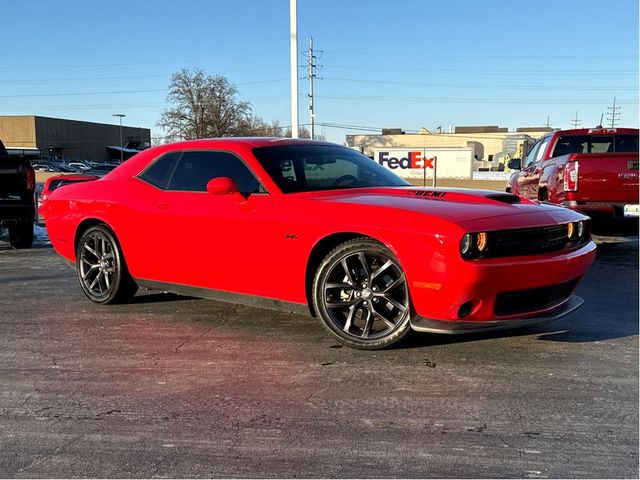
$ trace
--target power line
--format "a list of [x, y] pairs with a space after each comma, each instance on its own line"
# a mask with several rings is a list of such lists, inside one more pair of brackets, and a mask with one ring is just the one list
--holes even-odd
[[349, 78], [327, 77], [323, 77], [324, 80], [346, 82], [376, 84], [385, 84], [409, 86], [417, 86], [440, 87], [452, 88], [505, 89], [520, 89], [524, 90], [528, 89], [535, 90], [583, 90], [587, 91], [594, 90], [607, 90], [616, 89], [634, 91], [638, 89], [634, 87], [617, 87], [613, 86], [601, 87], [596, 87], [548, 85], [511, 85], [489, 84], [463, 84], [441, 83], [410, 82], [393, 80], [376, 80]]
[[0, 71], [11, 70], [41, 70], [60, 69], [110, 67], [127, 67], [159, 65], [196, 63], [209, 62], [224, 60], [233, 60], [241, 58], [249, 58], [275, 56], [283, 56], [282, 52], [266, 53], [225, 57], [210, 58], [193, 60], [187, 60], [183, 59], [167, 61], [153, 62], [140, 62], [122, 63], [100, 64], [81, 64], [59, 65], [43, 65], [39, 66], [19, 67], [15, 66], [11, 67], [0, 67]]
[[[509, 104], [573, 104], [577, 103], [590, 104], [601, 104], [606, 100], [591, 98], [507, 98], [474, 98], [452, 97], [431, 97], [409, 96], [396, 97], [388, 96], [343, 95], [325, 94], [316, 97], [325, 99], [340, 100], [363, 101], [390, 102], [400, 102], [398, 103], [415, 102], [446, 103], [486, 103]], [[631, 99], [617, 102], [619, 103], [637, 103], [638, 99]]]
[[[390, 57], [423, 58], [466, 59], [477, 59], [481, 58], [502, 59], [519, 59], [523, 55], [520, 53], [495, 55], [483, 54], [471, 54], [465, 55], [444, 53], [440, 54], [427, 53], [425, 54], [411, 53], [372, 51], [365, 51], [361, 50], [355, 51], [350, 51], [346, 49], [342, 49], [337, 51], [331, 50], [326, 51], [337, 55], [358, 56]], [[583, 61], [582, 57], [574, 55], [558, 55], [548, 54], [546, 55], [526, 55], [527, 60], [539, 59], [543, 59], [547, 61], [560, 60], [564, 61], [568, 60]], [[637, 55], [593, 55], [589, 54], [589, 59], [604, 59], [611, 60], [618, 59], [620, 60], [637, 59]]]
[[[403, 64], [386, 67], [404, 71], [419, 72], [442, 73], [456, 73], [463, 74], [472, 73], [478, 75], [496, 75], [500, 76], [507, 75], [514, 76], [512, 75], [533, 76], [540, 77], [541, 75], [548, 76], [613, 76], [637, 76], [639, 71], [632, 69], [617, 70], [607, 69], [606, 71], [600, 70], [579, 70], [573, 69], [561, 70], [557, 69], [549, 70], [522, 70], [466, 69], [441, 69], [430, 67], [419, 67]], [[325, 64], [325, 66], [335, 69], [353, 70], [362, 71], [362, 67], [351, 64]]]

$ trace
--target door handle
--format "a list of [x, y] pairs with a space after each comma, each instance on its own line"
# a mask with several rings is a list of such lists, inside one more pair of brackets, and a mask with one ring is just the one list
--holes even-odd
[[162, 203], [158, 203], [158, 208], [164, 210], [168, 209], [170, 205], [168, 203], [160, 202]]

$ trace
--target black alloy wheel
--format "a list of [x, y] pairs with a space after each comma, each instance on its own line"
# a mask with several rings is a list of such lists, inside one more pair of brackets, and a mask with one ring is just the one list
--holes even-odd
[[76, 267], [79, 283], [86, 296], [95, 303], [106, 304], [124, 301], [132, 297], [137, 290], [137, 286], [129, 273], [122, 253], [115, 237], [107, 228], [101, 225], [96, 225], [84, 232], [79, 242], [76, 254]]
[[387, 347], [402, 340], [410, 330], [410, 298], [405, 275], [397, 259], [387, 247], [369, 238], [359, 238], [345, 242], [328, 254], [318, 269], [313, 286], [313, 296], [314, 306], [325, 327], [343, 343], [349, 346], [362, 349], [378, 349]]

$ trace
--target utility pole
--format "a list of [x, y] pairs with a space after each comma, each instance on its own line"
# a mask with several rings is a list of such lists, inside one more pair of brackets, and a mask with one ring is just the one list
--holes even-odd
[[298, 138], [299, 134], [298, 107], [298, 52], [297, 29], [297, 0], [290, 0], [290, 49], [291, 101], [291, 134], [292, 138]]
[[120, 145], [120, 164], [122, 164], [124, 160], [123, 149], [123, 132], [122, 119], [127, 115], [123, 114], [114, 114], [111, 116], [115, 117], [119, 117], [119, 123]]
[[572, 127], [575, 129], [577, 129], [580, 125], [582, 120], [580, 119], [578, 119], [578, 113], [576, 110], [574, 119], [571, 120]]
[[611, 121], [611, 128], [615, 128], [615, 124], [618, 119], [619, 121], [619, 111], [622, 107], [616, 106], [616, 98], [614, 95], [613, 102], [613, 106], [609, 106], [607, 107], [608, 111], [607, 116]]
[[313, 38], [314, 37], [310, 36], [309, 50], [308, 55], [308, 69], [309, 91], [308, 98], [309, 96], [309, 104], [310, 126], [310, 138], [313, 140], [315, 137], [315, 122], [314, 99], [314, 79], [316, 76], [316, 66], [314, 62], [316, 58], [314, 54], [313, 47]]
[[550, 128], [550, 117], [548, 114], [546, 125], [547, 128]]

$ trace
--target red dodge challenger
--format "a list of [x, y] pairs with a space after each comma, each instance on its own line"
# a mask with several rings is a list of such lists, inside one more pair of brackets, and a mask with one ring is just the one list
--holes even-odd
[[146, 149], [99, 180], [71, 185], [53, 192], [47, 204], [47, 227], [51, 241], [58, 253], [75, 264], [80, 286], [89, 300], [104, 304], [128, 300], [139, 287], [308, 313], [320, 318], [327, 330], [342, 343], [358, 349], [384, 348], [403, 339], [411, 329], [424, 332], [459, 333], [522, 326], [567, 315], [583, 303], [573, 292], [596, 256], [587, 217], [568, 209], [547, 205], [505, 193], [479, 190], [418, 188], [408, 184], [372, 160], [351, 149], [327, 143], [292, 139], [237, 138], [190, 141]]

